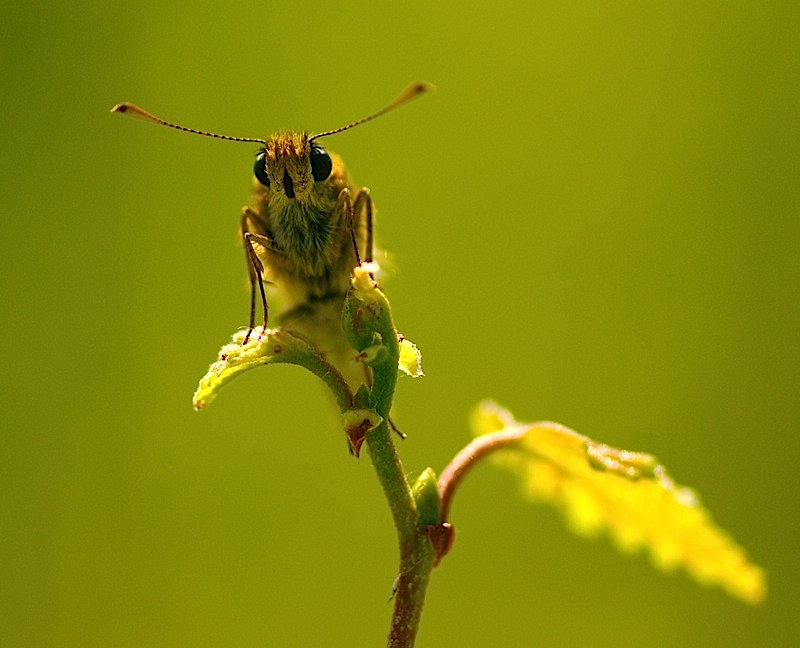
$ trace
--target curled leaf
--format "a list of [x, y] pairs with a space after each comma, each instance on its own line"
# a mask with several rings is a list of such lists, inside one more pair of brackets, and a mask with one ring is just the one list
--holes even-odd
[[232, 342], [223, 346], [219, 353], [218, 360], [214, 362], [201, 380], [193, 397], [194, 408], [198, 410], [210, 403], [217, 395], [220, 389], [234, 378], [243, 372], [262, 365], [287, 363], [302, 366], [321, 378], [332, 391], [342, 412], [351, 407], [353, 398], [352, 393], [340, 372], [334, 367], [306, 341], [286, 331], [277, 328], [264, 331], [257, 329], [252, 333], [247, 344], [243, 344], [245, 337], [245, 331], [237, 331], [232, 337]]
[[247, 345], [243, 345], [245, 331], [237, 331], [232, 338], [232, 342], [225, 345], [220, 349], [218, 360], [211, 365], [205, 375], [201, 380], [193, 397], [194, 410], [198, 410], [210, 403], [217, 395], [220, 389], [231, 380], [242, 372], [270, 362], [281, 350], [280, 345], [274, 342], [271, 330], [258, 336], [255, 331]]
[[349, 345], [358, 352], [364, 354], [364, 361], [372, 370], [371, 404], [384, 418], [388, 418], [397, 377], [400, 351], [400, 346], [391, 313], [389, 302], [369, 273], [369, 266], [362, 265], [354, 268], [350, 288], [345, 298], [342, 314], [342, 327]]
[[369, 273], [367, 268], [363, 266], [357, 266], [353, 272], [350, 289], [346, 295], [342, 312], [342, 325], [349, 344], [355, 349], [360, 352], [375, 344], [375, 334], [387, 328], [390, 318], [387, 302]]
[[353, 453], [357, 459], [360, 455], [360, 450], [366, 438], [367, 434], [378, 426], [384, 419], [372, 409], [353, 409], [342, 412], [342, 421], [344, 430]]
[[703, 584], [720, 586], [730, 595], [751, 604], [761, 603], [766, 595], [766, 579], [763, 570], [751, 562], [746, 553], [726, 532], [718, 527], [693, 490], [676, 485], [665, 469], [652, 455], [621, 450], [594, 441], [556, 423], [546, 422], [523, 424], [516, 422], [510, 413], [491, 402], [484, 402], [473, 417], [473, 429], [477, 435], [517, 430], [515, 442], [490, 455], [495, 462], [512, 470], [522, 478], [525, 491], [534, 499], [552, 504], [563, 512], [570, 527], [577, 534], [591, 537], [607, 531], [619, 550], [628, 553], [641, 549], [647, 550], [654, 565], [664, 571], [683, 566], [692, 578]]

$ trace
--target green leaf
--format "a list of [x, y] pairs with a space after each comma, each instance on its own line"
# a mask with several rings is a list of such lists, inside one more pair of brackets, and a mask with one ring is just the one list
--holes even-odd
[[427, 467], [419, 476], [414, 483], [412, 490], [413, 495], [419, 516], [419, 523], [425, 525], [433, 525], [439, 523], [440, 511], [440, 499], [436, 474], [431, 467]]
[[357, 266], [353, 271], [351, 286], [346, 295], [342, 315], [342, 326], [349, 344], [362, 355], [364, 363], [373, 370], [373, 386], [371, 390], [371, 404], [382, 417], [388, 418], [398, 373], [400, 345], [388, 301], [370, 274], [368, 266]]
[[509, 412], [490, 402], [483, 402], [473, 417], [473, 428], [476, 435], [516, 431], [516, 441], [491, 454], [492, 460], [519, 475], [526, 493], [533, 499], [552, 504], [563, 512], [570, 528], [577, 534], [592, 537], [607, 531], [620, 551], [630, 553], [642, 549], [647, 550], [655, 566], [666, 571], [682, 566], [698, 583], [720, 585], [728, 594], [751, 604], [761, 603], [766, 595], [766, 578], [763, 570], [751, 562], [747, 555], [726, 532], [718, 527], [693, 490], [676, 484], [661, 464], [652, 455], [622, 450], [598, 443], [563, 426], [553, 422], [518, 423]]

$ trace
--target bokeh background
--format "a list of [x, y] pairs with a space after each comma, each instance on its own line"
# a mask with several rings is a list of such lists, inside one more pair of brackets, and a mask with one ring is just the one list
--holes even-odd
[[189, 136], [108, 114], [112, 104], [126, 99], [187, 126], [260, 137], [282, 128], [328, 130], [378, 109], [414, 79], [434, 82], [438, 91], [366, 126], [327, 140], [377, 201], [380, 242], [393, 252], [395, 275], [385, 283], [400, 329], [423, 349], [427, 378], [399, 384], [395, 417], [409, 437], [400, 448], [408, 472], [442, 468], [467, 439], [467, 413], [482, 397], [495, 397], [524, 420], [552, 418], [604, 442], [657, 454], [680, 482], [697, 487], [714, 516], [770, 573], [770, 597], [755, 610], [611, 548], [570, 536], [555, 512], [521, 501], [511, 476], [483, 467], [466, 482], [452, 510], [458, 542], [432, 581], [418, 646], [797, 646], [798, 552], [800, 297], [800, 5], [796, 2], [498, 2], [476, 5], [414, 1], [403, 3], [14, 3], [1, 5], [2, 385], [0, 392], [0, 646], [380, 646], [387, 631], [396, 558], [393, 528], [369, 461], [348, 457], [332, 404], [316, 379], [296, 368], [272, 367], [241, 377], [202, 414], [191, 411], [190, 395], [219, 347], [247, 318], [246, 273], [236, 235], [238, 212], [248, 197], [254, 147]]

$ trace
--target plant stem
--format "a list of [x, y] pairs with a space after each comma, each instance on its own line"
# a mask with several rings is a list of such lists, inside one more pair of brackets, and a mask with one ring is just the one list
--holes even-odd
[[382, 419], [381, 423], [367, 434], [366, 441], [370, 457], [389, 505], [397, 532], [400, 560], [392, 621], [387, 644], [390, 648], [412, 648], [415, 641], [434, 558], [433, 549], [426, 533], [426, 525], [421, 523], [414, 496], [393, 443], [388, 423], [397, 378], [400, 345], [388, 301], [366, 270], [355, 268], [353, 286], [346, 299], [343, 314], [343, 326], [351, 346], [364, 353], [379, 346], [371, 364], [373, 382], [370, 392], [370, 404]]
[[426, 590], [433, 564], [433, 552], [424, 530], [418, 522], [417, 509], [401, 463], [395, 451], [388, 425], [384, 422], [366, 436], [369, 453], [390, 507], [397, 532], [400, 555], [399, 575], [396, 586], [393, 616], [387, 645], [391, 648], [411, 648], [414, 644], [424, 603]]
[[426, 536], [417, 533], [416, 541], [401, 552], [400, 575], [396, 586], [394, 611], [387, 646], [391, 648], [413, 648], [418, 629], [428, 584], [433, 564], [433, 554]]
[[398, 539], [402, 546], [409, 537], [415, 533], [417, 518], [416, 506], [400, 460], [395, 450], [387, 423], [383, 421], [379, 426], [368, 434], [366, 441], [371, 459], [384, 492], [388, 501], [398, 534]]
[[449, 509], [456, 489], [467, 472], [485, 456], [494, 451], [510, 445], [515, 445], [526, 432], [526, 428], [514, 428], [483, 435], [476, 438], [459, 452], [441, 474], [438, 481], [441, 504], [441, 513], [440, 520], [444, 522], [449, 519]]

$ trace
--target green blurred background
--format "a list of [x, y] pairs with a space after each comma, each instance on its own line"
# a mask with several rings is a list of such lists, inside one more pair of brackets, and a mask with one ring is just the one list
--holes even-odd
[[276, 367], [250, 373], [232, 384], [206, 412], [192, 412], [190, 395], [219, 347], [247, 318], [246, 272], [236, 235], [238, 212], [248, 198], [254, 147], [193, 137], [108, 114], [112, 104], [127, 99], [182, 125], [259, 137], [281, 128], [327, 130], [376, 110], [414, 79], [433, 81], [439, 91], [371, 124], [326, 141], [346, 159], [355, 180], [370, 187], [379, 210], [379, 240], [392, 252], [397, 271], [386, 285], [400, 329], [423, 349], [427, 378], [399, 384], [395, 417], [409, 437], [400, 450], [413, 475], [429, 464], [439, 471], [467, 439], [466, 414], [482, 397], [493, 396], [523, 419], [553, 418], [607, 443], [656, 453], [680, 482], [695, 486], [716, 517], [770, 573], [770, 598], [756, 609], [615, 552], [607, 541], [587, 542], [569, 535], [555, 512], [521, 501], [512, 478], [486, 466], [469, 478], [454, 506], [457, 545], [433, 578], [418, 646], [702, 646], [797, 645], [798, 551], [800, 293], [800, 5], [796, 2], [498, 2], [470, 10], [461, 3], [241, 3], [2, 3], [2, 389], [0, 393], [0, 646], [380, 646], [385, 640], [397, 560], [392, 526], [369, 461], [350, 459], [322, 385], [297, 368]]

